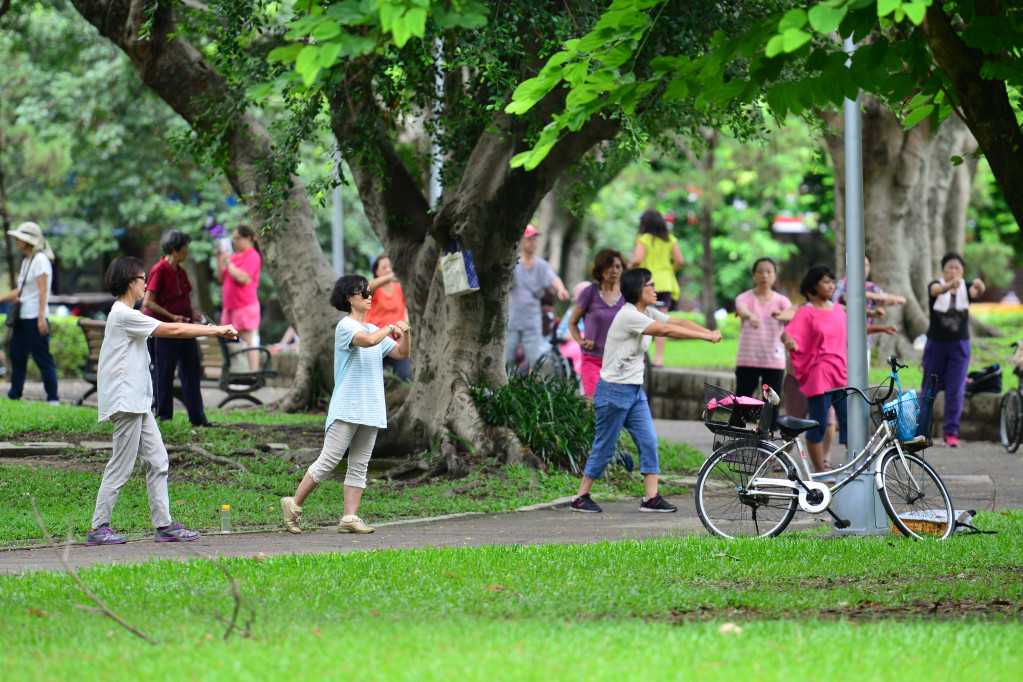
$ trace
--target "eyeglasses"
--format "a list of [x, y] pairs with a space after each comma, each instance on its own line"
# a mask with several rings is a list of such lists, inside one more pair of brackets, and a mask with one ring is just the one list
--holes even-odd
[[645, 283], [644, 287], [654, 288], [655, 286], [653, 282], [652, 281]]
[[361, 295], [363, 299], [368, 299], [372, 296], [372, 292], [367, 288], [353, 293], [352, 296]]
[[140, 275], [132, 279], [132, 282], [139, 279], [143, 280], [144, 283], [147, 282], [147, 276], [145, 275]]

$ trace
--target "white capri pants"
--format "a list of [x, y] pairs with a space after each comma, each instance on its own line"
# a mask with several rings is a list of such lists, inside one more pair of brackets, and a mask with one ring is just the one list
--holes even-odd
[[308, 474], [318, 484], [338, 466], [346, 450], [350, 447], [348, 467], [344, 485], [365, 488], [367, 484], [366, 476], [377, 434], [378, 428], [365, 425], [349, 423], [342, 420], [335, 420], [327, 430], [321, 452], [317, 459], [308, 469]]
[[159, 429], [151, 412], [139, 413], [118, 412], [111, 416], [114, 427], [112, 455], [105, 468], [98, 494], [91, 528], [96, 529], [110, 525], [112, 513], [122, 487], [128, 481], [138, 457], [143, 460], [151, 515], [151, 522], [154, 528], [166, 527], [171, 524], [167, 483], [168, 469], [168, 456]]

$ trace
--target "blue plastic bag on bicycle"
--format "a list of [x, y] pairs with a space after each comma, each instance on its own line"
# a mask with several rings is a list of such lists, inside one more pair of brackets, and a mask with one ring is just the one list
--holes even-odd
[[903, 393], [896, 399], [884, 404], [884, 411], [894, 410], [896, 414], [896, 420], [892, 425], [896, 437], [901, 441], [909, 441], [915, 438], [917, 427], [917, 418], [919, 411], [919, 405], [915, 389]]

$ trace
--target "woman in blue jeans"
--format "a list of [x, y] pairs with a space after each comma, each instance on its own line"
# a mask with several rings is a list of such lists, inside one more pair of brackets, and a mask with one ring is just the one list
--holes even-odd
[[646, 395], [642, 389], [644, 370], [643, 358], [654, 336], [681, 339], [700, 339], [715, 343], [721, 340], [720, 331], [711, 331], [691, 321], [670, 317], [656, 308], [657, 296], [650, 271], [642, 267], [625, 272], [620, 281], [621, 293], [626, 302], [612, 322], [607, 334], [601, 371], [593, 399], [596, 416], [596, 429], [593, 443], [578, 491], [570, 506], [573, 511], [594, 513], [603, 511], [589, 496], [594, 482], [601, 477], [614, 452], [618, 437], [624, 426], [637, 446], [644, 481], [645, 495], [639, 507], [640, 512], [676, 512], [677, 508], [662, 498], [658, 491], [658, 443]]
[[57, 375], [56, 366], [50, 351], [50, 333], [47, 302], [51, 292], [53, 273], [51, 262], [55, 257], [38, 224], [26, 221], [6, 234], [14, 237], [17, 248], [23, 252], [24, 257], [18, 277], [18, 286], [0, 298], [0, 302], [17, 301], [19, 306], [17, 317], [13, 325], [10, 348], [11, 372], [11, 386], [7, 396], [12, 400], [19, 400], [22, 396], [27, 370], [28, 356], [33, 357], [41, 373], [47, 401], [52, 404], [58, 404]]

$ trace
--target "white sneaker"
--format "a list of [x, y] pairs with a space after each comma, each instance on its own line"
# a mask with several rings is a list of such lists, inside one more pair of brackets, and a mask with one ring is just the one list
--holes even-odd
[[299, 535], [302, 531], [298, 524], [302, 515], [302, 508], [293, 504], [293, 497], [281, 497], [280, 504], [284, 519], [284, 525], [289, 532]]
[[50, 400], [52, 401], [47, 401], [47, 404], [50, 405], [59, 405], [61, 404], [59, 400]]
[[341, 518], [338, 528], [338, 533], [361, 533], [359, 534], [373, 533], [375, 529], [369, 526], [359, 517], [355, 515], [349, 515]]

